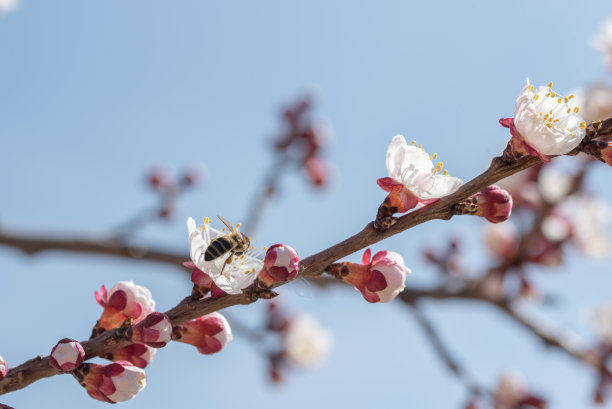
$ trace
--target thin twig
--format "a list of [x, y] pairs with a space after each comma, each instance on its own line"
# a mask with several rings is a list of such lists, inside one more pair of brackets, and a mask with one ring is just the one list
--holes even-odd
[[431, 322], [425, 315], [421, 309], [417, 304], [407, 304], [424, 333], [430, 341], [431, 345], [447, 368], [465, 385], [472, 395], [483, 395], [485, 390], [478, 384], [474, 378], [464, 367], [460, 365], [456, 358], [452, 356], [451, 352], [446, 346]]

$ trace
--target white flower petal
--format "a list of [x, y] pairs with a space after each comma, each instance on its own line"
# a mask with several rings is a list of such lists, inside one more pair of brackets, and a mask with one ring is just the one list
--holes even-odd
[[230, 294], [240, 294], [241, 290], [251, 285], [254, 281], [262, 267], [263, 263], [257, 256], [259, 252], [251, 250], [247, 251], [244, 255], [238, 257], [234, 256], [231, 263], [226, 263], [226, 260], [230, 257], [231, 253], [229, 252], [222, 256], [210, 261], [205, 261], [204, 254], [211, 241], [215, 238], [226, 233], [210, 228], [210, 221], [201, 226], [196, 226], [195, 221], [189, 217], [187, 222], [189, 238], [191, 259], [197, 268], [209, 275], [210, 277], [220, 289]]
[[438, 198], [447, 195], [456, 191], [463, 182], [459, 179], [444, 175], [438, 175], [429, 154], [421, 148], [407, 144], [402, 135], [396, 135], [389, 146], [387, 152], [386, 161], [387, 169], [391, 178], [401, 183], [409, 190], [421, 198], [426, 199]]

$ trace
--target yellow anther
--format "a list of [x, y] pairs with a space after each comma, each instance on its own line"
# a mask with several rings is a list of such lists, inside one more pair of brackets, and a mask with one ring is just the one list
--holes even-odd
[[204, 224], [202, 227], [203, 232], [205, 230], [206, 228], [206, 227]]
[[256, 247], [252, 246], [251, 245], [251, 249], [254, 249]]
[[252, 238], [252, 237], [250, 236], [248, 237], [251, 242]]
[[240, 227], [243, 225], [241, 223], [237, 223], [236, 228]]
[[551, 109], [549, 112], [549, 115], [552, 115], [553, 113], [553, 112]]
[[587, 125], [585, 121], [582, 121], [579, 126], [581, 130], [582, 129], [584, 129], [588, 126]]
[[552, 124], [548, 123], [544, 124], [549, 128], [553, 127], [552, 126]]
[[416, 141], [412, 141], [410, 145], [413, 146], [416, 144]]
[[448, 176], [448, 171], [446, 170], [444, 170], [443, 175]]
[[443, 168], [443, 162], [438, 162], [435, 168], [435, 172], [440, 172]]
[[221, 231], [225, 231], [226, 229], [227, 228], [222, 228]]
[[535, 94], [533, 98], [533, 99], [537, 101], [539, 98], [539, 94]]
[[268, 247], [262, 247], [264, 248], [262, 249], [267, 251], [268, 249]]
[[579, 107], [574, 107], [573, 111], [574, 113], [578, 113], [579, 111]]
[[549, 97], [551, 94], [549, 93], [551, 92], [547, 93], [546, 92], [545, 97]]
[[548, 85], [549, 88], [552, 88], [553, 86], [553, 82], [551, 81]]
[[245, 264], [244, 260], [242, 263], [241, 261], [241, 265], [245, 265]]
[[554, 123], [559, 122], [559, 119], [556, 119], [552, 122]]
[[434, 160], [437, 159], [438, 156], [436, 152], [435, 154], [434, 152], [433, 157]]
[[532, 91], [534, 90], [534, 87], [531, 83], [528, 87], [529, 90]]
[[567, 97], [565, 97], [564, 100], [565, 103], [568, 103], [569, 102], [569, 98]]
[[543, 119], [543, 121], [546, 121], [548, 119], [549, 115], [550, 114], [546, 114]]
[[422, 149], [422, 145], [421, 143], [418, 147], [418, 148]]
[[562, 98], [558, 98], [557, 102], [560, 104], [562, 102]]
[[575, 95], [571, 94], [568, 98], [568, 99], [572, 99], [575, 98]]
[[568, 108], [567, 110], [567, 114], [569, 114], [571, 112], [571, 108]]
[[556, 97], [556, 93], [553, 91], [551, 91], [551, 97]]

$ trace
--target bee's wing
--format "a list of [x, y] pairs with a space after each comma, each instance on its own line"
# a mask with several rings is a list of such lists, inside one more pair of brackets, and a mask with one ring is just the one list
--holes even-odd
[[233, 233], [235, 232], [235, 229], [231, 223], [227, 220], [222, 217], [223, 216], [217, 215], [218, 218], [226, 225], [229, 230]]

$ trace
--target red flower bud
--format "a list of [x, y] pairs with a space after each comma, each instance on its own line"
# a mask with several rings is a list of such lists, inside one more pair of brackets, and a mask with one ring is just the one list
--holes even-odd
[[131, 341], [139, 343], [143, 343], [155, 348], [159, 348], [163, 347], [171, 340], [172, 330], [172, 325], [170, 319], [165, 314], [158, 312], [153, 312], [140, 322], [132, 327], [132, 334]]
[[298, 273], [298, 269], [299, 257], [297, 251], [288, 245], [280, 244], [276, 244], [267, 249], [263, 267], [258, 277], [260, 281], [264, 283], [268, 287], [276, 283], [289, 281], [295, 278]]
[[492, 223], [499, 223], [508, 219], [511, 213], [513, 203], [512, 198], [508, 192], [495, 185], [491, 185], [454, 206], [453, 210], [455, 214], [470, 214], [480, 216], [485, 218]]
[[66, 338], [64, 338], [57, 343], [52, 350], [50, 356], [50, 364], [55, 368], [62, 371], [71, 371], [81, 365], [84, 359], [85, 355], [84, 349], [79, 342]]
[[213, 312], [173, 328], [173, 340], [193, 345], [203, 354], [212, 354], [221, 351], [232, 339], [231, 329], [226, 319], [219, 313]]
[[104, 365], [85, 363], [78, 367], [73, 373], [75, 377], [92, 398], [105, 402], [113, 403], [130, 400], [140, 391], [146, 386], [146, 375], [143, 369], [134, 366], [128, 362], [122, 361]]

